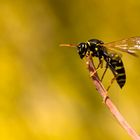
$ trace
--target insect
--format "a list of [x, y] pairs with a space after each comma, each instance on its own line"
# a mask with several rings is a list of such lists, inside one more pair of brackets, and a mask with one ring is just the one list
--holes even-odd
[[111, 85], [106, 89], [108, 90], [115, 79], [120, 87], [121, 88], [123, 87], [126, 81], [126, 75], [124, 65], [122, 59], [122, 55], [118, 51], [124, 52], [134, 56], [139, 56], [135, 53], [139, 50], [140, 50], [140, 36], [137, 37], [133, 37], [127, 38], [121, 40], [108, 43], [104, 43], [103, 41], [96, 39], [91, 39], [86, 42], [83, 42], [77, 45], [73, 44], [61, 44], [61, 46], [76, 46], [77, 48], [78, 53], [81, 59], [83, 59], [86, 55], [90, 54], [92, 57], [96, 57], [99, 59], [99, 63], [96, 69], [102, 68], [103, 63], [103, 59], [106, 63], [106, 67], [101, 79], [101, 82], [108, 68], [111, 70], [114, 76], [114, 77], [111, 81]]

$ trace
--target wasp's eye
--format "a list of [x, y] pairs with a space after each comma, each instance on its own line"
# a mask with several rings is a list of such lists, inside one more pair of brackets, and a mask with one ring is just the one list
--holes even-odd
[[81, 59], [85, 56], [88, 48], [87, 45], [87, 43], [80, 43], [77, 47], [77, 49]]

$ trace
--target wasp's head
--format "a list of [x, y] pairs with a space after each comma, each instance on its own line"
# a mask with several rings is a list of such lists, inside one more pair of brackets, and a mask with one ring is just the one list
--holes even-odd
[[77, 50], [79, 54], [81, 59], [85, 56], [88, 50], [88, 44], [86, 43], [81, 43], [77, 46]]

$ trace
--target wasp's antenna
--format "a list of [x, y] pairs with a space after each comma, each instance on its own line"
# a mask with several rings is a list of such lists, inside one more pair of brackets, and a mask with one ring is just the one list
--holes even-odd
[[76, 44], [61, 44], [58, 46], [63, 47], [76, 47], [78, 45]]

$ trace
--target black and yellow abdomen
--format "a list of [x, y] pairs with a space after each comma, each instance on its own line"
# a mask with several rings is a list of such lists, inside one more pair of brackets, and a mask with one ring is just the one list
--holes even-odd
[[118, 83], [121, 88], [123, 87], [126, 81], [126, 76], [124, 67], [121, 57], [117, 54], [113, 54], [109, 56], [109, 58], [108, 62], [107, 62], [109, 67], [113, 73], [116, 78], [117, 83]]

